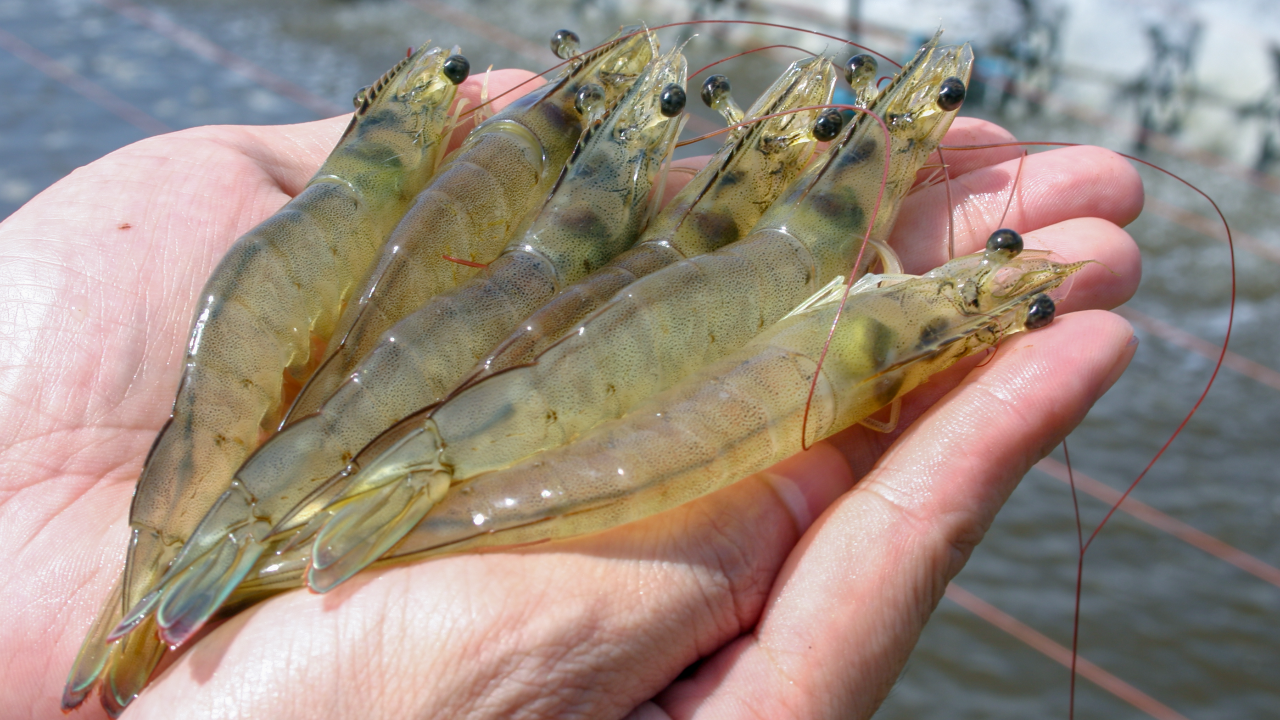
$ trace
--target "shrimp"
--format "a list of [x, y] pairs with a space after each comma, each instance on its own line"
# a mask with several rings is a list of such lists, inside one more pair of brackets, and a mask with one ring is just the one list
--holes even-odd
[[[836, 70], [826, 58], [815, 57], [792, 63], [743, 115], [726, 108], [725, 114], [732, 124], [778, 113], [784, 114], [742, 126], [672, 200], [643, 235], [637, 245], [585, 279], [566, 289], [528, 318], [471, 372], [464, 386], [505, 369], [533, 361], [550, 344], [633, 281], [683, 259], [713, 251], [744, 236], [779, 195], [793, 181], [812, 155], [814, 134], [810, 130], [819, 115], [817, 109], [791, 113], [786, 111], [830, 103]], [[703, 100], [713, 107], [727, 103], [728, 85], [714, 75], [703, 86]]]
[[[620, 416], [642, 400], [739, 347], [837, 274], [848, 272], [854, 239], [869, 229], [873, 237], [886, 237], [900, 200], [912, 186], [917, 171], [936, 146], [959, 106], [973, 56], [968, 47], [938, 47], [935, 35], [877, 100], [873, 111], [884, 118], [893, 147], [884, 148], [882, 126], [863, 117], [846, 130], [764, 215], [749, 237], [713, 253], [686, 260], [636, 281], [527, 366], [515, 368], [470, 386], [441, 405], [404, 420], [378, 441], [395, 443], [370, 464], [354, 462], [315, 539], [308, 585], [322, 593], [365, 566], [406, 532], [431, 506], [421, 499], [426, 490], [500, 468], [542, 449], [567, 443], [602, 420]], [[369, 502], [381, 502], [393, 494], [414, 499], [391, 526], [367, 520], [385, 517], [385, 508], [373, 514]], [[877, 214], [874, 205], [882, 192], [885, 202]], [[886, 159], [891, 168], [883, 187]]]
[[739, 350], [640, 405], [625, 417], [604, 423], [570, 445], [548, 450], [505, 469], [480, 475], [452, 488], [390, 554], [393, 558], [461, 551], [487, 546], [518, 544], [590, 533], [644, 518], [709, 493], [800, 452], [802, 448], [862, 420], [962, 358], [988, 348], [1007, 334], [1046, 326], [1053, 318], [1055, 304], [1048, 294], [1087, 263], [1060, 264], [1049, 259], [1046, 251], [1022, 250], [1021, 238], [1011, 231], [997, 231], [984, 252], [958, 258], [922, 276], [866, 276], [847, 298], [842, 277]]
[[375, 268], [344, 312], [318, 370], [297, 397], [285, 423], [310, 415], [346, 380], [362, 358], [372, 350], [386, 330], [438, 294], [460, 284], [476, 273], [475, 266], [447, 261], [445, 255], [480, 265], [494, 260], [520, 228], [519, 223], [553, 187], [584, 127], [584, 115], [575, 108], [580, 90], [588, 86], [602, 87], [604, 106], [614, 106], [657, 52], [657, 42], [650, 33], [633, 27], [623, 28], [613, 40], [575, 59], [559, 80], [524, 96], [474, 129], [459, 149], [448, 158], [434, 181], [419, 197], [389, 239]]
[[564, 283], [573, 282], [634, 242], [644, 218], [652, 185], [682, 126], [686, 61], [678, 48], [650, 63], [617, 106], [587, 130], [551, 194], [526, 230], [482, 274], [456, 289], [433, 299], [394, 326], [319, 412], [293, 423], [261, 448], [237, 473], [231, 487], [192, 536], [155, 590], [130, 611], [118, 630], [126, 631], [154, 612], [164, 641], [179, 645], [212, 614], [266, 549], [264, 542], [272, 527], [316, 484], [341, 471], [351, 455], [399, 419], [447, 392], [475, 358], [488, 350], [519, 321], [551, 297]]
[[[833, 64], [821, 57], [800, 60], [788, 67], [744, 115], [749, 123], [731, 131], [726, 143], [669, 203], [646, 230], [637, 245], [591, 275], [568, 287], [531, 316], [479, 368], [491, 374], [501, 363], [518, 364], [517, 347], [527, 356], [541, 350], [543, 343], [582, 318], [628, 282], [686, 257], [708, 252], [739, 238], [753, 226], [765, 209], [801, 171], [813, 152], [811, 127], [818, 111], [801, 111], [750, 123], [750, 119], [830, 102], [835, 77]], [[295, 543], [276, 547], [236, 589], [223, 606], [235, 604], [240, 596], [253, 597], [269, 588], [286, 589], [300, 585], [302, 572], [310, 556], [309, 545]], [[726, 119], [736, 124], [745, 117], [728, 109], [727, 86], [720, 75], [711, 77], [703, 86], [704, 97], [713, 107], [724, 106]], [[281, 433], [287, 437], [294, 426]]]
[[142, 686], [164, 648], [151, 632], [109, 647], [107, 634], [125, 610], [146, 594], [213, 501], [225, 490], [235, 470], [281, 417], [287, 384], [303, 382], [311, 366], [312, 342], [326, 340], [349, 293], [372, 264], [381, 245], [435, 169], [456, 88], [468, 75], [469, 65], [462, 55], [424, 46], [356, 96], [356, 114], [335, 149], [301, 194], [235, 243], [202, 290], [188, 345], [186, 362], [172, 414], [146, 459], [130, 509], [132, 536], [120, 585], [103, 607], [72, 668], [62, 704], [69, 709], [81, 703], [104, 672], [104, 700], [122, 708]]

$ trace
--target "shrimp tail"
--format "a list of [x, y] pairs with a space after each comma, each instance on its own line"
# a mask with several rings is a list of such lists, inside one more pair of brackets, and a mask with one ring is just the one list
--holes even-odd
[[[141, 634], [144, 623], [155, 622], [160, 638], [169, 645], [179, 646], [192, 636], [219, 608], [269, 547], [258, 539], [269, 535], [269, 526], [259, 521], [245, 523], [243, 518], [252, 516], [252, 499], [236, 486], [220, 497], [201, 525], [231, 528], [227, 533], [218, 534], [197, 532], [176, 558], [157, 586], [134, 606], [112, 632], [108, 639]], [[197, 540], [216, 536], [213, 542]]]
[[84, 702], [107, 667], [112, 650], [107, 638], [109, 632], [121, 621], [122, 609], [123, 576], [116, 581], [98, 616], [91, 627], [70, 671], [61, 701], [63, 712], [69, 712]]
[[436, 434], [431, 431], [432, 421], [427, 420], [427, 429], [414, 432], [396, 443], [386, 456], [386, 470], [371, 473], [357, 485], [344, 490], [340, 497], [325, 509], [330, 515], [315, 539], [306, 581], [314, 592], [325, 593], [378, 559], [408, 534], [437, 502], [443, 498], [452, 484], [452, 472], [438, 461], [440, 443]]
[[105, 671], [101, 691], [101, 704], [111, 717], [118, 717], [124, 709], [146, 686], [167, 648], [165, 643], [156, 635], [154, 619], [149, 619], [139, 627], [139, 631], [117, 641], [112, 647]]
[[317, 537], [310, 567], [307, 572], [307, 585], [315, 592], [326, 593], [381, 557], [409, 533], [445, 493], [451, 483], [447, 473], [433, 471], [425, 482], [407, 478], [402, 482], [385, 485], [344, 501], [333, 508], [334, 515], [324, 526]]

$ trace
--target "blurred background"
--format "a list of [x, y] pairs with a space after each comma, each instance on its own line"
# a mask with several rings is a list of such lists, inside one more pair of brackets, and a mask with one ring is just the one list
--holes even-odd
[[[550, 0], [300, 0], [0, 0], [0, 157], [0, 218], [77, 167], [151, 134], [211, 123], [288, 124], [348, 112], [352, 95], [423, 41], [461, 45], [476, 73], [488, 66], [544, 69], [555, 61], [547, 41], [559, 27], [575, 29], [587, 45], [603, 40], [621, 23], [729, 19], [798, 25], [860, 42], [903, 60], [941, 24], [948, 42], [973, 42], [979, 61], [964, 113], [1000, 121], [1021, 139], [1091, 143], [1138, 155], [1197, 184], [1222, 206], [1235, 236], [1239, 290], [1229, 356], [1204, 406], [1091, 547], [1085, 561], [1077, 717], [1274, 718], [1280, 705], [1280, 454], [1280, 344], [1275, 329], [1280, 310], [1280, 6], [1272, 0], [852, 0], [837, 2]], [[944, 600], [879, 718], [1066, 718], [1077, 543], [1072, 501], [1058, 455], [1031, 471]], [[1208, 204], [1174, 180], [1143, 169], [1149, 194], [1143, 216], [1130, 229], [1143, 247], [1145, 267], [1141, 294], [1120, 311], [1137, 326], [1142, 343], [1131, 368], [1070, 441], [1086, 535], [1164, 443], [1207, 383], [1227, 326], [1231, 280], [1224, 232]], [[784, 41], [843, 60], [852, 52], [823, 38], [751, 25], [704, 25], [688, 50], [691, 68], [755, 47]], [[798, 53], [770, 50], [720, 65], [744, 107]], [[721, 124], [698, 103], [689, 103], [696, 115], [685, 134], [700, 134]], [[666, 44], [695, 32], [679, 27], [663, 33]]]

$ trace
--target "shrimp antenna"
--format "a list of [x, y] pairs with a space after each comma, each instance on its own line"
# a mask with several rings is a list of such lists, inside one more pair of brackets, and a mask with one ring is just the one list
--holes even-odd
[[[1123, 157], [1142, 164], [1178, 181], [1202, 197], [1211, 205], [1221, 221], [1226, 234], [1230, 273], [1230, 289], [1227, 327], [1220, 351], [1208, 381], [1195, 402], [1170, 436], [1112, 506], [1086, 540], [1083, 535], [1074, 479], [1065, 440], [1063, 446], [1068, 472], [1068, 479], [1075, 508], [1079, 545], [1076, 585], [1076, 601], [1073, 632], [1069, 712], [1069, 717], [1074, 717], [1074, 694], [1078, 653], [1079, 616], [1085, 553], [1110, 519], [1181, 433], [1204, 402], [1224, 363], [1233, 328], [1237, 291], [1236, 262], [1233, 237], [1227, 219], [1216, 202], [1206, 193], [1180, 176], [1143, 159], [1124, 153], [1116, 153]], [[951, 146], [953, 150], [987, 149], [1009, 147], [1045, 146], [1050, 147], [1078, 147], [1078, 143], [1054, 142], [1009, 142], [967, 146]]]
[[1014, 179], [1002, 216], [997, 224], [997, 228], [1004, 227], [1005, 221], [1009, 213], [1018, 185], [1023, 168], [1024, 163], [1028, 153], [1024, 150], [1020, 157], [1016, 173]]
[[[1190, 188], [1211, 205], [1226, 232], [1226, 250], [1230, 259], [1231, 279], [1230, 306], [1226, 315], [1226, 333], [1210, 377], [1193, 406], [1174, 431], [1143, 469], [1106, 514], [1084, 544], [1085, 551], [1111, 517], [1138, 484], [1156, 464], [1198, 411], [1216, 379], [1226, 358], [1226, 349], [1231, 341], [1231, 331], [1235, 326], [1235, 242], [1231, 234], [1231, 226], [1215, 201], [1205, 192], [1176, 174], [1147, 161], [1118, 151], [1120, 156], [1161, 172]], [[988, 150], [997, 147], [1026, 147], [1030, 145], [1053, 147], [1080, 147], [1079, 142], [997, 142], [986, 145], [962, 145], [950, 146], [947, 150]]]
[[[735, 20], [695, 20], [670, 23], [642, 29], [628, 35], [610, 40], [585, 52], [593, 52], [609, 44], [620, 42], [642, 32], [650, 32], [667, 28], [704, 24], [745, 24], [783, 29], [817, 36], [836, 41], [842, 44], [864, 50], [881, 58], [899, 69], [902, 65], [890, 57], [874, 49], [844, 38], [794, 26], [757, 21]], [[558, 63], [480, 104], [466, 112], [463, 117], [469, 116], [499, 99], [518, 90], [538, 78], [547, 75], [587, 53], [580, 53]], [[792, 48], [811, 54], [808, 50], [788, 45], [774, 45], [764, 49], [782, 47]], [[695, 76], [708, 68], [704, 68], [689, 77]], [[731, 57], [737, 57], [746, 53], [741, 53]]]
[[667, 28], [701, 24], [742, 24], [782, 29], [811, 35], [828, 39], [869, 52], [888, 62], [895, 67], [901, 69], [902, 65], [890, 57], [874, 49], [844, 38], [803, 28], [781, 24], [758, 21], [724, 19], [722, 20], [693, 20], [676, 22], [653, 26], [650, 30], [655, 31]]
[[808, 55], [816, 57], [818, 54], [811, 51], [797, 46], [785, 44], [775, 44], [760, 47], [744, 51], [715, 61], [706, 65], [689, 75], [692, 78], [715, 66], [728, 61], [754, 53], [772, 49], [778, 49], [783, 48], [795, 50]]
[[[882, 179], [877, 196], [868, 220], [867, 228], [852, 267], [859, 267], [870, 243], [875, 221], [882, 204], [885, 188], [888, 183], [891, 161], [892, 139], [891, 134], [885, 122], [878, 115], [864, 108], [847, 105], [831, 105], [838, 109], [848, 109], [874, 119], [881, 127], [885, 141], [884, 152], [885, 158]], [[809, 416], [819, 377], [818, 371], [823, 366], [837, 327], [853, 285], [854, 274], [851, 270], [826, 339], [822, 348], [808, 393], [801, 428], [801, 448], [808, 451], [807, 432]], [[855, 125], [851, 123], [846, 134], [845, 141], [851, 139]]]
[[950, 185], [949, 167], [945, 160], [942, 146], [938, 147], [939, 160], [943, 168], [943, 181], [948, 212], [948, 260], [955, 259], [956, 255], [955, 248], [955, 235], [954, 231], [955, 221], [955, 207], [953, 203]]

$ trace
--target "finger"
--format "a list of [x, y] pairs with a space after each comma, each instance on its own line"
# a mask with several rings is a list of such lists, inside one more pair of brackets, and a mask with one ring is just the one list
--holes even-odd
[[[690, 679], [675, 683], [657, 702], [676, 718], [752, 716], [868, 717], [891, 688], [932, 609], [1024, 472], [1081, 419], [1091, 404], [1109, 387], [1132, 356], [1132, 331], [1124, 321], [1108, 313], [1091, 312], [1063, 317], [1044, 330], [1018, 337], [915, 424], [853, 491], [840, 498], [806, 534], [783, 568], [756, 629], [710, 658]], [[792, 480], [801, 486], [808, 482], [807, 472]]]
[[1088, 146], [1061, 149], [1027, 156], [1019, 172], [1019, 160], [1010, 160], [953, 177], [950, 190], [952, 212], [948, 214], [947, 189], [940, 184], [907, 197], [891, 239], [909, 272], [922, 272], [947, 260], [948, 225], [953, 222], [957, 256], [982, 249], [990, 233], [999, 227], [1008, 227], [1023, 233], [1076, 217], [1097, 217], [1122, 226], [1132, 221], [1141, 210], [1143, 194], [1140, 177], [1129, 162], [1111, 151]]

